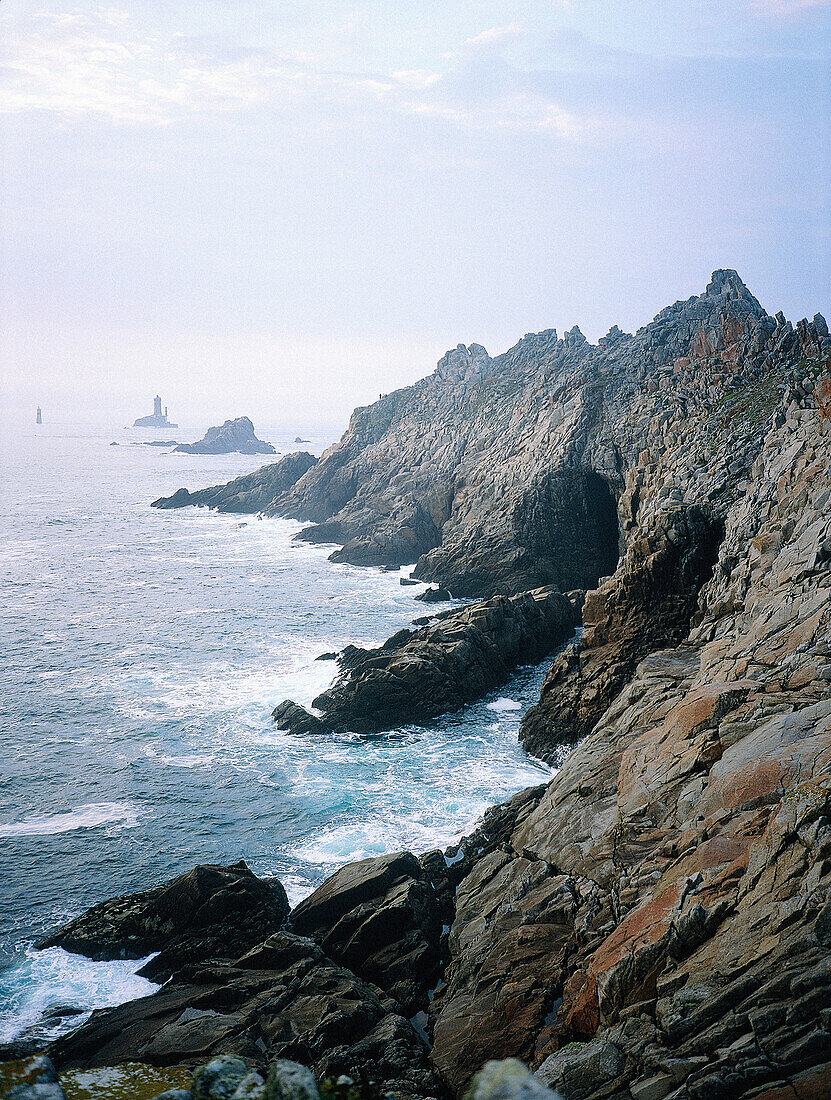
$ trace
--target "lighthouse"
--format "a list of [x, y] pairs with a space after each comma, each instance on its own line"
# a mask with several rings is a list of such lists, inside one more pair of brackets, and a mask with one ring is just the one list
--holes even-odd
[[36, 424], [41, 426], [42, 422], [42, 414], [41, 407], [38, 405], [36, 415]]

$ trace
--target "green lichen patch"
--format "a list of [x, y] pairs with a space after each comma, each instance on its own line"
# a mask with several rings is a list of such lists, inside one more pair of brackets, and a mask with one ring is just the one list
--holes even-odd
[[169, 1089], [190, 1089], [192, 1071], [185, 1067], [155, 1067], [140, 1063], [125, 1063], [111, 1067], [101, 1067], [83, 1070], [70, 1070], [61, 1074], [60, 1079], [68, 1100], [152, 1100]]

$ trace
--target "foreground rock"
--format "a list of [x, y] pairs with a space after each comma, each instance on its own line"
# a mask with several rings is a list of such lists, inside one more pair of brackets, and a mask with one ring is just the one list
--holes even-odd
[[259, 943], [284, 924], [290, 910], [285, 892], [278, 880], [260, 881], [242, 861], [232, 866], [202, 865], [163, 885], [106, 901], [42, 939], [37, 948], [59, 947], [95, 960], [126, 958], [137, 959], [158, 951], [139, 973], [158, 982], [168, 978], [185, 964], [215, 959], [232, 959]]
[[306, 452], [297, 452], [286, 456], [276, 463], [262, 467], [250, 474], [243, 475], [228, 483], [193, 492], [182, 487], [170, 497], [162, 497], [152, 502], [152, 508], [171, 509], [193, 506], [206, 506], [220, 512], [254, 514], [263, 511], [277, 498], [291, 488], [304, 473], [315, 465], [316, 457]]
[[248, 417], [240, 417], [233, 420], [227, 420], [221, 426], [209, 428], [202, 440], [189, 444], [179, 444], [173, 449], [177, 452], [196, 454], [222, 454], [236, 452], [246, 454], [273, 454], [277, 451], [271, 444], [257, 439], [252, 422]]
[[330, 957], [348, 967], [361, 977], [376, 984], [396, 1000], [409, 1016], [426, 1007], [428, 991], [437, 984], [440, 975], [442, 922], [440, 907], [430, 877], [411, 853], [400, 852], [350, 864], [338, 871], [310, 896], [298, 905], [291, 915], [291, 929], [319, 943]]
[[484, 602], [448, 611], [417, 631], [402, 630], [378, 649], [362, 650], [350, 646], [339, 658], [344, 669], [333, 685], [314, 700], [313, 706], [323, 714], [319, 718], [289, 702], [280, 704], [273, 713], [278, 728], [297, 733], [349, 730], [363, 734], [411, 723], [422, 723], [473, 701], [505, 681], [518, 665], [538, 662], [572, 634], [576, 621], [573, 603], [559, 591], [548, 588], [509, 597], [496, 597]]
[[391, 998], [330, 960], [313, 941], [281, 931], [234, 962], [192, 964], [154, 995], [111, 1009], [97, 1011], [82, 1028], [53, 1044], [49, 1052], [58, 1069], [109, 1065], [138, 1060], [154, 1065], [199, 1065], [219, 1055], [236, 1056], [263, 1072], [273, 1059], [291, 1059], [311, 1068], [318, 1079], [346, 1075], [357, 1081], [374, 1081], [381, 1091], [392, 1090], [411, 1096], [442, 1096], [442, 1087], [430, 1069], [425, 1044]]

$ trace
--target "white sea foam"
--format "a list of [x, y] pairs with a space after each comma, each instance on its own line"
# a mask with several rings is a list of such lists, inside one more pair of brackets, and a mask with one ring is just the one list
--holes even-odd
[[487, 704], [487, 709], [497, 712], [506, 712], [521, 710], [521, 704], [513, 699], [502, 697]]
[[[36, 1032], [38, 1037], [49, 1038], [60, 1032], [79, 1026], [93, 1009], [113, 1006], [153, 992], [159, 987], [136, 973], [149, 959], [97, 962], [67, 952], [60, 948], [51, 948], [43, 951], [28, 949], [20, 964], [0, 975], [0, 1042], [8, 1042], [25, 1033]], [[42, 1021], [43, 1014], [56, 1006], [72, 1006], [85, 1014], [65, 1017], [59, 1020]]]
[[122, 828], [132, 828], [138, 824], [139, 812], [132, 804], [124, 802], [87, 803], [70, 812], [54, 814], [35, 814], [17, 821], [0, 824], [0, 837], [33, 836], [48, 836], [105, 825], [117, 824]]

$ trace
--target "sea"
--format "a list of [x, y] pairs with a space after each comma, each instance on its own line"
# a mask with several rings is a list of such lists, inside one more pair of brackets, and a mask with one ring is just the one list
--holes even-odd
[[[547, 664], [525, 668], [488, 698], [425, 726], [408, 726], [371, 738], [351, 735], [297, 738], [274, 730], [270, 711], [286, 697], [306, 705], [334, 678], [336, 665], [315, 658], [348, 645], [377, 645], [427, 610], [413, 598], [422, 588], [400, 584], [402, 573], [330, 563], [331, 548], [297, 541], [300, 522], [216, 513], [205, 509], [155, 510], [150, 501], [177, 490], [219, 484], [276, 459], [260, 456], [192, 456], [144, 443], [169, 438], [196, 440], [207, 425], [182, 426], [177, 432], [74, 426], [68, 418], [29, 426], [5, 424], [0, 432], [0, 640], [3, 674], [0, 696], [0, 1043], [54, 1037], [80, 1024], [92, 1010], [144, 995], [156, 987], [136, 974], [142, 961], [93, 962], [56, 948], [39, 951], [33, 945], [44, 933], [106, 898], [158, 884], [202, 863], [246, 861], [257, 875], [278, 876], [295, 904], [343, 862], [404, 848], [418, 852], [448, 846], [472, 828], [487, 807], [553, 774], [516, 743], [520, 716], [537, 699]], [[319, 454], [333, 439], [312, 432], [256, 425], [282, 455], [301, 448]]]

